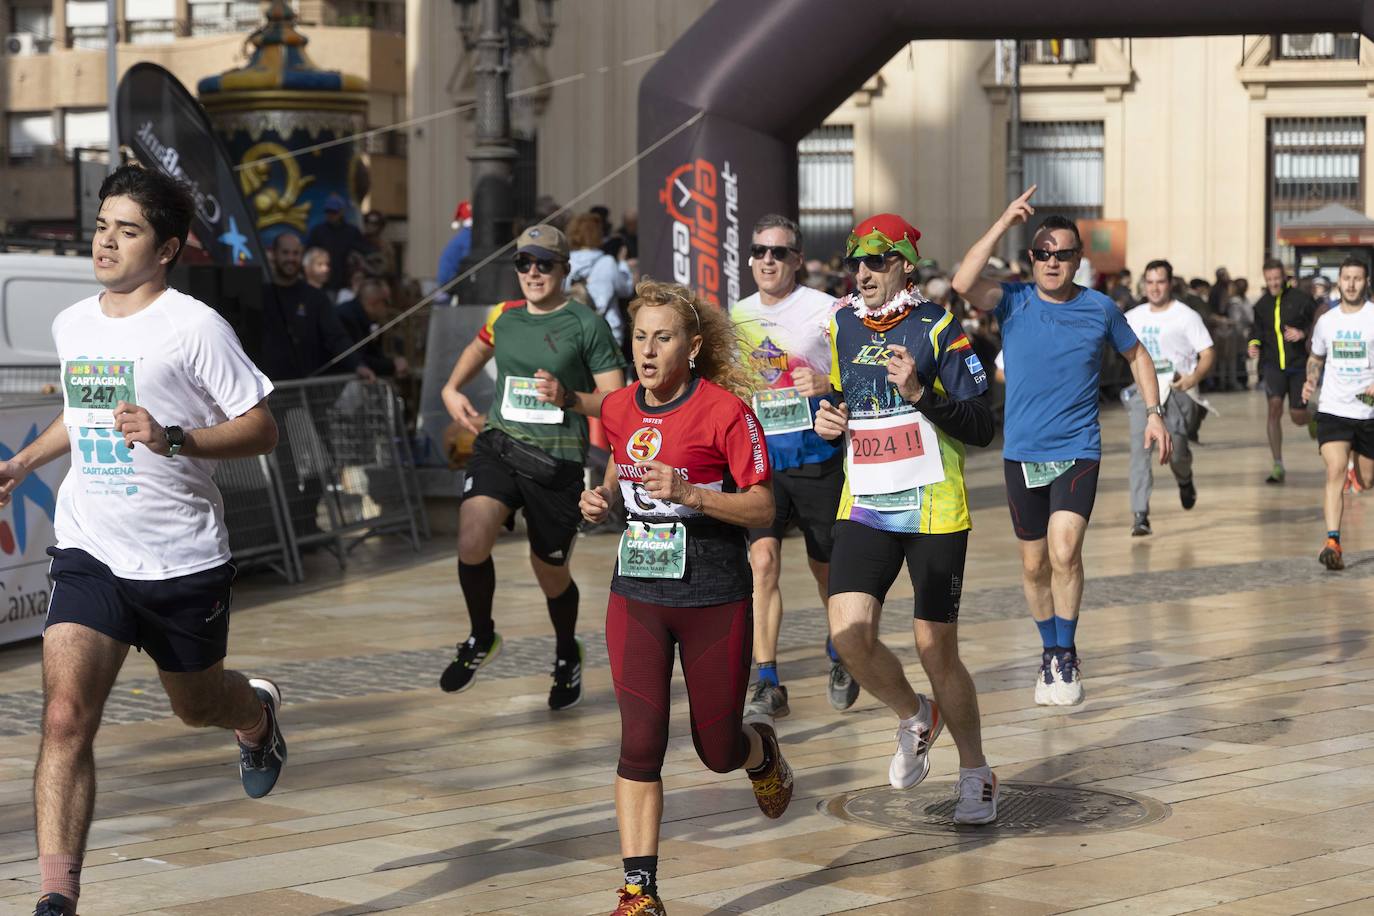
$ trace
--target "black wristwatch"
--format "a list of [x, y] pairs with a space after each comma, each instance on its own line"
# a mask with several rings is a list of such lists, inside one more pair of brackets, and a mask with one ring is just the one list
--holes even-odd
[[180, 451], [185, 443], [185, 435], [184, 431], [181, 427], [173, 425], [164, 427], [164, 432], [169, 448], [169, 453], [168, 457], [175, 457]]
[[563, 409], [568, 410], [573, 409], [578, 402], [578, 397], [577, 392], [570, 388], [565, 389], [565, 396], [561, 405]]

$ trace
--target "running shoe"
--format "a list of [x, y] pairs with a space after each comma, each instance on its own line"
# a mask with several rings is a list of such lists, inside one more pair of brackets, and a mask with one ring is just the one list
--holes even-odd
[[618, 892], [620, 897], [619, 904], [610, 916], [666, 916], [666, 908], [657, 894], [638, 885], [624, 885]]
[[1082, 704], [1084, 695], [1078, 657], [1068, 650], [1058, 652], [1054, 663], [1055, 671], [1055, 682], [1052, 688], [1052, 697], [1055, 705], [1070, 706]]
[[843, 711], [852, 707], [858, 698], [860, 691], [860, 686], [841, 662], [835, 661], [831, 666], [828, 685], [828, 699], [833, 708], [838, 711]]
[[1363, 492], [1365, 488], [1361, 484], [1359, 480], [1354, 467], [1353, 466], [1348, 469], [1344, 491], [1356, 494]]
[[1132, 537], [1148, 536], [1152, 534], [1152, 530], [1147, 513], [1138, 513], [1134, 513], [1134, 520], [1131, 532]]
[[1330, 570], [1336, 571], [1344, 569], [1342, 550], [1340, 542], [1333, 538], [1327, 538], [1324, 547], [1318, 557], [1320, 563]]
[[440, 686], [443, 691], [453, 693], [462, 692], [471, 686], [478, 669], [498, 656], [502, 646], [500, 634], [493, 633], [490, 642], [484, 646], [478, 644], [476, 637], [470, 636], [466, 642], [458, 644], [454, 658], [441, 675]]
[[747, 771], [756, 801], [761, 811], [770, 819], [779, 818], [786, 811], [793, 793], [793, 773], [783, 756], [775, 731], [769, 721], [755, 720], [745, 724], [755, 729], [763, 741], [768, 762], [763, 771], [757, 774]]
[[918, 785], [928, 774], [930, 766], [928, 755], [931, 746], [944, 729], [937, 702], [919, 694], [921, 708], [915, 726], [907, 727], [900, 724], [896, 735], [898, 746], [890, 764], [889, 773], [890, 784], [895, 788], [908, 789]]
[[584, 644], [580, 638], [575, 638], [577, 650], [576, 659], [566, 659], [560, 658], [556, 660], [552, 676], [553, 681], [548, 700], [548, 705], [552, 710], [559, 711], [570, 708], [578, 704], [582, 697], [582, 671], [585, 654]]
[[1190, 479], [1188, 482], [1179, 484], [1179, 490], [1181, 505], [1184, 510], [1190, 510], [1195, 506], [1197, 499], [1197, 491], [1194, 482]]
[[65, 896], [55, 893], [44, 894], [38, 901], [33, 916], [76, 916], [75, 904]]
[[1037, 705], [1044, 706], [1052, 706], [1057, 704], [1054, 698], [1054, 685], [1058, 675], [1057, 657], [1052, 649], [1043, 649], [1042, 654], [1042, 661], [1036, 679], [1034, 698]]
[[254, 678], [247, 681], [263, 704], [269, 720], [268, 736], [258, 748], [252, 748], [239, 741], [241, 780], [246, 794], [253, 799], [261, 798], [270, 793], [277, 781], [287, 757], [287, 747], [279, 726], [280, 689], [272, 681], [262, 678]]
[[745, 719], [761, 716], [772, 718], [781, 718], [789, 715], [788, 695], [786, 687], [759, 681], [754, 684], [752, 694], [744, 710]]
[[1284, 484], [1286, 473], [1282, 463], [1275, 462], [1271, 470], [1271, 474], [1264, 480], [1268, 484]]
[[998, 780], [995, 773], [985, 766], [968, 770], [961, 768], [958, 786], [959, 797], [954, 810], [953, 819], [957, 824], [968, 825], [979, 825], [991, 823], [996, 820], [998, 799], [1000, 792]]

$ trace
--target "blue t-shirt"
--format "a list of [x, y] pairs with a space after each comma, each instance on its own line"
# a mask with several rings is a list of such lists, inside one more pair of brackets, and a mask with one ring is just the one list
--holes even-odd
[[1101, 439], [1098, 415], [1098, 392], [1104, 347], [1109, 344], [1122, 354], [1137, 345], [1138, 339], [1113, 301], [1095, 290], [1084, 289], [1068, 303], [1052, 303], [1039, 298], [1034, 283], [1004, 283], [1003, 296], [995, 312], [1001, 328], [1007, 380], [1004, 429], [1004, 458], [1016, 461], [1062, 461], [1082, 458], [1101, 459]]

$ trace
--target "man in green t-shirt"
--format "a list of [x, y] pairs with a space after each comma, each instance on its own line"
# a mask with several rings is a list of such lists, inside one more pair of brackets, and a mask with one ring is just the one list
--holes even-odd
[[[518, 238], [515, 266], [525, 299], [496, 304], [482, 328], [461, 355], [442, 393], [448, 412], [461, 425], [478, 436], [467, 464], [459, 522], [459, 577], [472, 629], [441, 677], [441, 689], [455, 693], [470, 687], [478, 669], [497, 655], [502, 645], [491, 614], [496, 580], [491, 551], [500, 530], [516, 510], [524, 509], [532, 569], [545, 596], [558, 641], [549, 706], [557, 711], [571, 707], [581, 699], [582, 646], [575, 636], [579, 594], [568, 565], [581, 516], [578, 503], [584, 484], [583, 465], [589, 445], [587, 417], [599, 416], [603, 397], [624, 384], [624, 360], [605, 321], [585, 304], [567, 298], [563, 290], [570, 253], [565, 235], [553, 226], [535, 225]], [[497, 364], [496, 397], [484, 427], [480, 416], [462, 390], [494, 356]]]

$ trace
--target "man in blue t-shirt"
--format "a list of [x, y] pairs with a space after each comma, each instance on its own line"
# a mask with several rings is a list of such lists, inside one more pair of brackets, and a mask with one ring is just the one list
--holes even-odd
[[1127, 359], [1148, 416], [1143, 443], [1146, 450], [1158, 443], [1161, 465], [1169, 462], [1172, 443], [1163, 421], [1153, 361], [1110, 298], [1073, 282], [1082, 258], [1082, 242], [1075, 222], [1057, 214], [1044, 219], [1035, 232], [1030, 249], [1034, 283], [1005, 283], [982, 277], [982, 271], [1006, 232], [1033, 216], [1034, 185], [1012, 203], [987, 233], [970, 248], [953, 280], [954, 289], [974, 307], [995, 313], [1001, 328], [1008, 383], [1004, 427], [1004, 470], [1014, 531], [1020, 541], [1024, 590], [1044, 646], [1034, 694], [1038, 705], [1076, 705], [1084, 699], [1075, 639], [1084, 580], [1081, 546], [1095, 499], [1101, 451], [1098, 393], [1104, 346], [1109, 345]]

